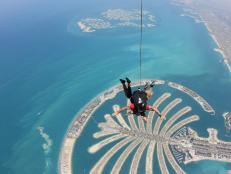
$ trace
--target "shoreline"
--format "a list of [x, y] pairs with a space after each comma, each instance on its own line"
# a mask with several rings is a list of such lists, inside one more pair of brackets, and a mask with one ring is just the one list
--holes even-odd
[[223, 62], [226, 66], [227, 67], [230, 74], [231, 74], [231, 56], [229, 59], [228, 57], [225, 53], [225, 49], [221, 47], [223, 46], [222, 45], [218, 40], [216, 34], [211, 28], [209, 22], [196, 10], [191, 7], [190, 6], [189, 4], [181, 3], [178, 1], [177, 1], [172, 5], [177, 5], [182, 7], [184, 11], [180, 16], [184, 17], [188, 17], [193, 18], [196, 23], [203, 23], [209, 33], [210, 36], [213, 40], [217, 46], [217, 48], [214, 48], [214, 51], [220, 53], [223, 58]]
[[209, 24], [204, 20], [202, 16], [199, 15], [202, 20], [202, 21], [204, 24], [209, 33], [209, 34], [212, 38], [215, 43], [216, 43], [217, 47], [218, 48], [214, 48], [214, 51], [220, 53], [223, 58], [223, 62], [226, 66], [228, 69], [229, 73], [231, 73], [231, 65], [228, 61], [228, 59], [224, 51], [224, 50], [221, 45], [217, 39], [216, 35], [215, 34], [211, 29], [209, 26]]

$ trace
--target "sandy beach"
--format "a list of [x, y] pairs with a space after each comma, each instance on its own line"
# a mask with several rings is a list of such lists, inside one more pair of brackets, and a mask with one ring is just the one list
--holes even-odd
[[213, 50], [221, 54], [224, 60], [224, 62], [228, 69], [231, 74], [231, 65], [230, 65], [227, 57], [224, 52], [223, 47], [222, 49], [221, 45], [216, 37], [215, 32], [214, 34], [211, 28], [210, 28], [208, 23], [203, 18], [200, 14], [199, 16], [201, 19], [201, 20], [204, 24], [208, 31], [209, 31], [210, 35], [215, 42], [218, 48], [216, 48]]
[[221, 46], [216, 37], [214, 33], [213, 35], [213, 33], [209, 27], [207, 23], [205, 23], [205, 24], [207, 28], [210, 33], [210, 35], [213, 39], [217, 45], [218, 47], [219, 48], [214, 48], [214, 52], [215, 51], [221, 54], [224, 60], [224, 62], [226, 65], [230, 73], [231, 73], [231, 66], [228, 61], [227, 57], [224, 52], [224, 51]]

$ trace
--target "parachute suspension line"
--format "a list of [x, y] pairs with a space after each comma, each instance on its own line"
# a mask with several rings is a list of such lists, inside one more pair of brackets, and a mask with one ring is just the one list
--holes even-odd
[[143, 34], [143, 3], [142, 1], [144, 0], [140, 0], [140, 4], [141, 2], [140, 7], [140, 48], [139, 53], [140, 51], [139, 56], [139, 71], [140, 85], [141, 87], [142, 72], [142, 50]]

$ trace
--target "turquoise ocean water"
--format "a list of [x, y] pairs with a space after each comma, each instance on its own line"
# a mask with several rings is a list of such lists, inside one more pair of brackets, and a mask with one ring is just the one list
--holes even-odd
[[[19, 3], [12, 1], [2, 3], [0, 7], [0, 134], [1, 141], [0, 173], [6, 174], [57, 173], [57, 165], [59, 152], [64, 134], [75, 115], [89, 100], [104, 90], [118, 83], [118, 78], [128, 76], [132, 79], [138, 79], [138, 50], [139, 34], [137, 29], [125, 29], [101, 31], [88, 34], [82, 33], [73, 27], [73, 22], [78, 19], [97, 15], [110, 8], [134, 9], [139, 7], [139, 2], [130, 1], [77, 1], [59, 2], [55, 1], [41, 2], [25, 0]], [[168, 1], [153, 0], [144, 3], [144, 7], [155, 15], [157, 19], [156, 28], [145, 30], [144, 35], [144, 49], [143, 78], [159, 78], [178, 82], [196, 91], [206, 99], [216, 109], [216, 117], [212, 120], [208, 117], [201, 118], [201, 125], [195, 125], [195, 129], [203, 136], [207, 136], [206, 128], [211, 127], [219, 129], [219, 139], [230, 140], [225, 134], [222, 113], [231, 110], [231, 79], [226, 67], [220, 63], [222, 56], [212, 50], [217, 47], [203, 24], [197, 24], [190, 17], [181, 17], [182, 8], [171, 6]], [[191, 164], [187, 166], [187, 171], [192, 173], [199, 170], [205, 173], [224, 173], [224, 169], [231, 169], [230, 165], [222, 163], [204, 161], [195, 165]], [[48, 152], [43, 150], [42, 145], [45, 141], [36, 129], [39, 125], [44, 127], [44, 132], [48, 134], [53, 143]]]

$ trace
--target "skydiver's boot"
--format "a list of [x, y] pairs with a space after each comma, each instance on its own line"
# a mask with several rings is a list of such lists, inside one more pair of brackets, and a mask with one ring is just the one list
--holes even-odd
[[151, 88], [154, 87], [156, 81], [154, 80], [153, 80], [150, 85]]
[[126, 80], [129, 85], [131, 82], [131, 80], [127, 77], [126, 76]]
[[122, 79], [121, 80], [120, 78], [120, 81], [123, 85], [126, 81]]
[[[146, 81], [144, 88], [144, 92], [147, 88], [148, 90], [148, 87], [149, 83], [147, 82]], [[150, 86], [151, 86], [151, 85], [150, 84]]]

